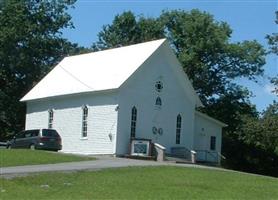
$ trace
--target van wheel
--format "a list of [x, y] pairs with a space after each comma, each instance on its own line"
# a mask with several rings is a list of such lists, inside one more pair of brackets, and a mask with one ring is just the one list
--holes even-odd
[[35, 145], [33, 144], [31, 144], [30, 147], [31, 150], [35, 150]]

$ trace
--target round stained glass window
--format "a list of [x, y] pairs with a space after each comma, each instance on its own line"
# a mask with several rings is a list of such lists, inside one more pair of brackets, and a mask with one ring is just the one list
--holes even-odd
[[163, 85], [161, 81], [157, 81], [155, 85], [156, 91], [161, 92], [162, 88], [163, 90]]

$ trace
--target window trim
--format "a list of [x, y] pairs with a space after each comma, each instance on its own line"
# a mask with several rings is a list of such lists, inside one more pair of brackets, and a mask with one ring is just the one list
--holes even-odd
[[130, 128], [131, 126], [130, 133], [130, 138], [135, 138], [136, 134], [136, 130], [137, 116], [137, 108], [134, 106], [133, 105], [131, 112], [131, 124]]
[[180, 144], [181, 132], [182, 123], [182, 119], [181, 114], [178, 114], [176, 118], [176, 144]]
[[88, 119], [89, 109], [87, 105], [83, 105], [85, 106], [82, 106], [82, 115], [81, 130], [81, 139], [87, 139], [88, 135]]

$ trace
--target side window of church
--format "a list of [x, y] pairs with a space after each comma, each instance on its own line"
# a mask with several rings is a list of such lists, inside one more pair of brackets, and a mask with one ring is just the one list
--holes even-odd
[[51, 129], [53, 128], [54, 112], [53, 109], [52, 109], [48, 111], [48, 128]]
[[137, 115], [137, 110], [135, 106], [132, 108], [131, 119], [131, 129], [130, 136], [131, 138], [135, 138], [136, 127]]
[[176, 144], [180, 144], [180, 140], [181, 130], [181, 123], [182, 119], [180, 113], [177, 117], [176, 126]]
[[87, 137], [87, 131], [88, 127], [87, 123], [88, 113], [88, 108], [87, 106], [83, 106], [82, 111], [82, 137], [85, 138]]
[[215, 136], [211, 136], [210, 141], [210, 150], [216, 150], [216, 137]]

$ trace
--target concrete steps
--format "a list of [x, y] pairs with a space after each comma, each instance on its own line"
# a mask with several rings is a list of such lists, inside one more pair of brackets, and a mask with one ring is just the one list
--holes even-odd
[[176, 163], [180, 163], [191, 164], [192, 163], [191, 160], [186, 159], [182, 158], [174, 157], [170, 156], [166, 156], [165, 159], [167, 161]]
[[147, 160], [155, 160], [155, 156], [140, 156], [130, 155], [126, 155], [123, 157], [132, 159]]

